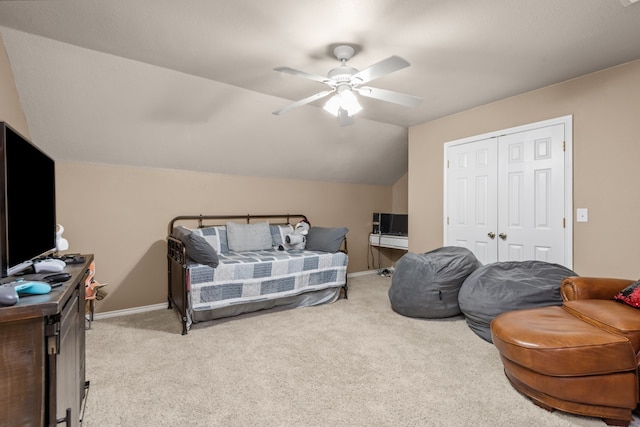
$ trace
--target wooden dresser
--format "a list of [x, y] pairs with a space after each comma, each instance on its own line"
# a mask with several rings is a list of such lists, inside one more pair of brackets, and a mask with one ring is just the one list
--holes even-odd
[[[85, 292], [84, 281], [88, 273], [88, 266], [93, 260], [93, 255], [84, 255], [84, 263], [67, 265], [64, 271], [71, 274], [72, 278], [45, 295], [21, 296], [17, 305], [0, 308], [0, 426], [78, 426], [85, 389]], [[24, 280], [39, 280], [46, 273], [23, 275]], [[4, 278], [3, 283], [10, 282], [13, 278]]]

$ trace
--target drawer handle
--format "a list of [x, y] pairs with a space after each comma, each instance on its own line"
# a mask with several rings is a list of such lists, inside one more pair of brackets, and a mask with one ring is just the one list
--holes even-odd
[[56, 420], [56, 424], [65, 423], [65, 426], [71, 426], [71, 408], [67, 408], [66, 410], [66, 414], [65, 418], [61, 418]]

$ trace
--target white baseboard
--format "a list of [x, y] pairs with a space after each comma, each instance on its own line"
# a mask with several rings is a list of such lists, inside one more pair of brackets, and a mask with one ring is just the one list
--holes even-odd
[[[98, 320], [103, 319], [128, 315], [164, 309], [168, 309], [168, 303], [161, 303], [157, 304], [144, 306], [112, 311], [106, 312], [96, 313], [94, 316], [94, 320]], [[378, 274], [378, 270], [367, 270], [365, 271], [349, 273], [346, 277], [356, 277], [374, 274]]]
[[97, 313], [94, 316], [94, 320], [116, 317], [127, 315], [140, 313], [164, 309], [168, 309], [168, 303], [162, 303], [158, 304], [144, 306], [126, 309], [110, 311], [109, 312]]
[[347, 274], [347, 276], [348, 278], [352, 277], [356, 277], [374, 274], [378, 274], [378, 270], [372, 269], [374, 270], [359, 271], [361, 272], [355, 272]]

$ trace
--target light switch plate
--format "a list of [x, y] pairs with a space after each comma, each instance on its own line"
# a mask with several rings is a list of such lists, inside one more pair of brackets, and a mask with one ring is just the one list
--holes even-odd
[[578, 208], [577, 211], [576, 221], [579, 222], [588, 222], [588, 209], [586, 208]]

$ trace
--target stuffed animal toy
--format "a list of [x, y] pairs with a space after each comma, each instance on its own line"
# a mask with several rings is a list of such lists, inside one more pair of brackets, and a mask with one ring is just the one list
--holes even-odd
[[306, 236], [308, 233], [310, 225], [306, 220], [302, 220], [295, 226], [293, 232], [285, 236], [285, 249], [294, 249], [303, 250], [306, 245]]

